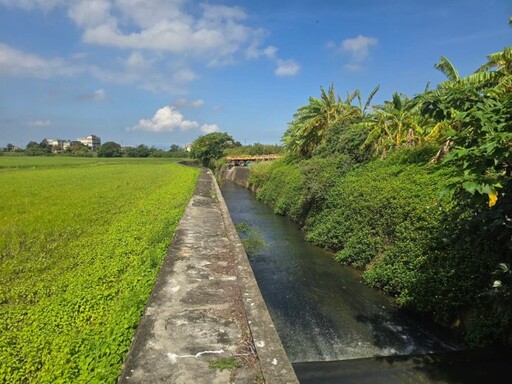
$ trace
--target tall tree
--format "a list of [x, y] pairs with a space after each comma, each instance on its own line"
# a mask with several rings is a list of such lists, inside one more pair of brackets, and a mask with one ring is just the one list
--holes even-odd
[[288, 128], [283, 137], [284, 146], [289, 151], [296, 154], [301, 157], [309, 157], [313, 151], [323, 140], [329, 127], [336, 123], [340, 117], [343, 109], [340, 97], [335, 96], [334, 85], [331, 85], [327, 92], [320, 86], [321, 94], [320, 98], [310, 97], [308, 104], [300, 107], [294, 115], [294, 120], [290, 123]]
[[[329, 132], [334, 126], [343, 125], [349, 126], [359, 121], [364, 115], [374, 94], [378, 91], [378, 86], [373, 90], [364, 107], [362, 106], [360, 92], [357, 90], [347, 96], [347, 100], [343, 101], [340, 96], [336, 96], [334, 89], [334, 85], [331, 85], [326, 92], [323, 87], [319, 87], [321, 91], [320, 98], [310, 97], [308, 104], [300, 107], [294, 115], [294, 119], [290, 124], [282, 139], [286, 150], [302, 158], [307, 158], [311, 156], [314, 150], [328, 138]], [[356, 97], [359, 101], [359, 107], [352, 105], [352, 102]]]
[[123, 152], [120, 144], [117, 143], [112, 141], [110, 141], [101, 145], [97, 152], [98, 157], [121, 157], [123, 154]]
[[203, 166], [211, 166], [213, 160], [218, 159], [224, 156], [224, 151], [228, 148], [235, 146], [235, 142], [231, 136], [226, 133], [219, 132], [212, 133], [200, 136], [192, 143], [191, 150], [191, 154], [195, 159], [200, 160]]

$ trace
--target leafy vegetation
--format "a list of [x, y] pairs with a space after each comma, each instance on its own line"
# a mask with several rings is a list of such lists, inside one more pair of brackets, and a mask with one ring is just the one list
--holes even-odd
[[263, 235], [260, 229], [254, 226], [251, 226], [244, 222], [237, 225], [236, 228], [241, 239], [243, 245], [248, 255], [252, 256], [256, 256], [262, 252], [266, 248], [266, 243]]
[[[287, 156], [275, 162], [253, 165], [249, 182], [260, 200], [274, 207], [276, 213], [289, 216], [303, 226], [310, 241], [335, 251], [337, 260], [364, 270], [363, 278], [369, 284], [382, 289], [395, 297], [398, 304], [432, 316], [443, 324], [458, 327], [473, 345], [500, 343], [512, 344], [512, 223], [512, 53], [512, 46], [489, 56], [487, 61], [472, 74], [462, 77], [447, 58], [442, 57], [435, 67], [447, 76], [447, 80], [434, 89], [411, 98], [397, 92], [381, 105], [370, 105], [376, 88], [363, 108], [358, 90], [343, 100], [335, 94], [333, 85], [326, 92], [322, 87], [320, 98], [309, 98], [309, 104], [299, 107], [282, 139]], [[352, 104], [357, 98], [359, 106]]]
[[209, 361], [209, 368], [219, 369], [221, 372], [225, 369], [234, 369], [239, 368], [242, 366], [240, 362], [235, 358], [233, 357], [229, 357], [231, 358], [221, 358]]
[[254, 143], [256, 144], [240, 146], [242, 145], [236, 145], [235, 147], [226, 149], [225, 154], [229, 156], [242, 155], [253, 155], [276, 154], [280, 154], [283, 150], [282, 146], [278, 145], [267, 145], [259, 143]]
[[1, 160], [0, 181], [1, 206], [0, 213], [4, 219], [0, 225], [0, 382], [115, 382], [158, 271], [179, 219], [192, 193], [198, 174], [198, 169], [182, 167], [160, 159], [79, 159], [62, 157], [46, 158], [14, 158], [20, 161], [19, 168], [13, 158], [3, 156]]
[[226, 133], [220, 132], [213, 132], [199, 137], [192, 143], [191, 152], [192, 157], [200, 161], [204, 167], [212, 166], [214, 161], [224, 156], [224, 153], [226, 149], [234, 147], [237, 145], [231, 136]]

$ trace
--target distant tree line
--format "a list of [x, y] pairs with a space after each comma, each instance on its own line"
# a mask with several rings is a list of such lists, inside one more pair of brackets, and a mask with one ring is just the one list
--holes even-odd
[[93, 150], [82, 143], [76, 143], [64, 149], [60, 148], [56, 152], [54, 147], [44, 138], [41, 142], [31, 141], [23, 148], [18, 147], [13, 144], [9, 143], [4, 148], [0, 148], [0, 155], [6, 153], [30, 156], [51, 156], [55, 155], [62, 156], [93, 157], [132, 157], [136, 158], [155, 157], [184, 158], [190, 157], [188, 151], [183, 147], [173, 143], [167, 150], [158, 148], [154, 146], [151, 147], [141, 144], [135, 147], [124, 147], [117, 143], [112, 141], [107, 142], [101, 145], [97, 150]]

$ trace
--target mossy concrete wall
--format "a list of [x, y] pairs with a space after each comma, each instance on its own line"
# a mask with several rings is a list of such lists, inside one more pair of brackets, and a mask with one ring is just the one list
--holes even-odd
[[248, 167], [223, 165], [220, 170], [219, 175], [219, 180], [228, 180], [232, 181], [241, 186], [248, 188], [249, 182], [250, 168]]

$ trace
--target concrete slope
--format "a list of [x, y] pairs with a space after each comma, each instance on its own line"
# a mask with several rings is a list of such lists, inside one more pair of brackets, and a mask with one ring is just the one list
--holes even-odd
[[[248, 262], [230, 218], [217, 185], [210, 171], [203, 170], [192, 198], [186, 209], [158, 277], [152, 294], [138, 328], [119, 381], [121, 383], [174, 383], [178, 384], [205, 383], [296, 383], [297, 379], [281, 345], [262, 299], [251, 271], [247, 271]], [[253, 324], [259, 337], [255, 344], [249, 322]], [[248, 320], [245, 307], [253, 312]], [[249, 288], [240, 286], [241, 282], [248, 284]], [[258, 348], [265, 358], [258, 357]], [[242, 252], [246, 263], [241, 259]]]

